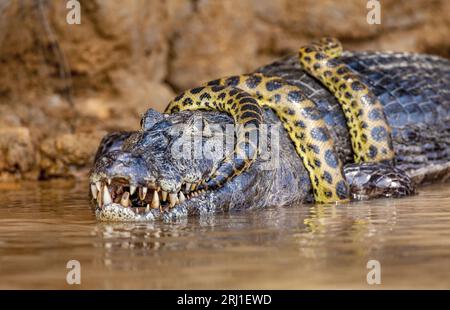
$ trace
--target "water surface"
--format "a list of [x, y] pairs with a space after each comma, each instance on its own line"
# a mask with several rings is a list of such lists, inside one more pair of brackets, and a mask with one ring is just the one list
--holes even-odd
[[[220, 215], [203, 218], [191, 218], [176, 224], [153, 223], [141, 224], [110, 224], [97, 222], [89, 206], [85, 182], [65, 181], [0, 184], [0, 288], [59, 288], [63, 289], [92, 288], [150, 288], [155, 289], [178, 288], [226, 289], [231, 288], [291, 289], [312, 288], [450, 288], [450, 183], [422, 187], [418, 196], [402, 199], [385, 199], [339, 206], [306, 205]], [[81, 285], [68, 285], [66, 281], [66, 262], [77, 259], [81, 265]], [[381, 285], [367, 285], [366, 276], [369, 271], [366, 267], [368, 260], [378, 260], [381, 265]]]

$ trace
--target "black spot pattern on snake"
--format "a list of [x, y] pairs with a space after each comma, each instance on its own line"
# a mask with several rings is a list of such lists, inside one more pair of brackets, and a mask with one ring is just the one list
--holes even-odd
[[323, 53], [319, 52], [320, 53], [316, 53], [315, 58], [315, 59], [319, 61], [322, 60], [326, 59], [327, 57], [327, 55]]
[[197, 88], [193, 88], [190, 90], [191, 94], [197, 94], [204, 90], [205, 87], [195, 87]]
[[230, 86], [234, 87], [238, 85], [240, 81], [240, 77], [238, 76], [231, 76], [233, 77], [229, 77], [226, 81], [226, 83], [229, 87]]
[[304, 97], [301, 93], [300, 91], [292, 91], [288, 93], [288, 99], [290, 102], [297, 103], [302, 100], [304, 99]]
[[340, 67], [336, 72], [338, 73], [336, 74], [343, 75], [347, 73], [348, 73], [348, 69], [345, 67]]
[[217, 79], [215, 80], [210, 81], [206, 84], [209, 86], [220, 85], [220, 79]]
[[377, 141], [381, 141], [386, 139], [387, 135], [387, 132], [385, 128], [381, 126], [376, 127], [372, 128], [371, 133], [372, 138]]
[[235, 97], [238, 101], [240, 99], [248, 96], [248, 94], [244, 92], [242, 92], [238, 93]]
[[240, 92], [236, 89], [234, 88], [231, 90], [230, 90], [229, 94], [230, 96], [234, 96]]
[[[315, 103], [307, 99], [300, 88], [289, 84], [280, 78], [267, 76], [257, 73], [221, 79], [213, 84], [230, 86], [231, 84], [245, 92], [235, 95], [239, 102], [235, 108], [236, 101], [232, 103], [232, 110], [240, 111], [242, 118], [256, 120], [260, 118], [251, 111], [254, 104], [273, 109], [281, 121], [285, 129], [293, 141], [297, 151], [307, 169], [313, 185], [313, 190], [317, 202], [332, 202], [345, 200], [349, 197], [343, 198], [335, 193], [337, 183], [340, 179], [345, 182], [342, 172], [341, 165], [333, 147], [333, 142], [328, 132], [325, 121], [319, 109], [317, 109]], [[324, 168], [325, 157], [327, 153], [331, 154], [332, 167], [328, 165], [326, 174]], [[323, 179], [323, 175], [332, 180], [332, 185]], [[249, 96], [241, 98], [245, 94]], [[247, 124], [252, 123], [248, 120]], [[314, 140], [317, 144], [312, 143]], [[230, 90], [229, 94], [233, 94]]]
[[184, 93], [182, 93], [178, 95], [174, 98], [175, 101], [179, 101], [184, 97]]
[[333, 179], [331, 174], [327, 171], [325, 171], [323, 175], [323, 179], [329, 184], [332, 184], [333, 183]]
[[295, 123], [295, 126], [302, 128], [306, 128], [306, 127], [305, 123], [301, 120], [297, 120]]
[[[183, 100], [183, 104], [186, 105], [193, 105], [193, 100], [190, 98], [186, 98]], [[178, 101], [180, 100], [174, 99], [177, 101]], [[180, 97], [183, 98], [183, 96]]]
[[307, 118], [311, 119], [312, 120], [318, 120], [322, 117], [319, 111], [308, 107], [307, 107], [302, 110], [302, 114]]
[[254, 76], [249, 77], [246, 81], [247, 86], [251, 89], [255, 88], [261, 83], [262, 79], [261, 77], [253, 75]]
[[273, 102], [278, 103], [279, 103], [281, 99], [281, 95], [277, 94], [276, 93], [273, 97]]
[[[257, 104], [257, 100], [251, 97], [245, 96], [245, 97], [241, 99], [237, 96], [236, 99], [240, 99], [239, 102], [242, 105], [246, 103], [248, 103]], [[251, 108], [255, 106], [254, 105], [251, 105], [247, 108]], [[240, 108], [243, 109], [243, 107]]]
[[[247, 139], [255, 133], [256, 138], [259, 136], [259, 127], [263, 120], [262, 111], [257, 100], [244, 91], [233, 87], [221, 85], [210, 86], [198, 87], [185, 91], [182, 96], [181, 94], [176, 98], [186, 98], [181, 102], [176, 100], [172, 100], [166, 109], [166, 113], [172, 113], [183, 110], [194, 110], [198, 109], [217, 110], [231, 114], [236, 124], [240, 125], [236, 135], [237, 137], [235, 151], [226, 157], [215, 171], [209, 180], [204, 184], [200, 184], [196, 190], [213, 188], [222, 184], [227, 180], [241, 173], [255, 161], [258, 153], [258, 148], [252, 145], [252, 141]], [[241, 152], [245, 152], [244, 159], [240, 158]], [[240, 101], [238, 106], [236, 101]], [[196, 105], [191, 104], [195, 101]]]
[[321, 161], [320, 160], [316, 158], [315, 160], [314, 158], [314, 165], [317, 167], [321, 167]]
[[242, 117], [245, 118], [250, 117], [255, 118], [259, 118], [259, 115], [252, 111], [246, 111], [242, 113]]
[[287, 108], [287, 109], [284, 110], [284, 114], [285, 113], [288, 115], [292, 115], [290, 116], [295, 115], [295, 111], [292, 109]]
[[225, 99], [226, 95], [225, 93], [221, 93], [220, 95], [219, 93], [218, 99], [221, 100]]
[[316, 145], [312, 144], [308, 144], [308, 149], [309, 149], [315, 153], [316, 154], [320, 154], [320, 148]]
[[327, 67], [330, 68], [335, 68], [339, 65], [339, 61], [336, 60], [338, 59], [331, 59], [327, 61]]
[[281, 88], [283, 85], [283, 83], [279, 80], [271, 80], [266, 83], [266, 89], [269, 91], [274, 91]]
[[369, 148], [369, 152], [368, 156], [372, 158], [375, 158], [377, 156], [378, 152], [377, 148], [375, 146], [371, 145]]
[[[349, 66], [340, 59], [342, 48], [339, 42], [335, 39], [323, 39], [318, 42], [312, 44], [301, 48], [299, 52], [299, 60], [302, 68], [318, 80], [332, 92], [340, 104], [344, 113], [347, 123], [348, 130], [350, 134], [354, 157], [356, 163], [363, 162], [372, 162], [388, 160], [392, 160], [394, 156], [394, 151], [391, 145], [390, 139], [391, 130], [383, 113], [381, 103], [371, 90]], [[306, 56], [315, 61], [305, 61]], [[380, 152], [383, 148], [387, 152]]]
[[202, 93], [199, 98], [201, 99], [199, 100], [202, 100], [207, 99], [208, 100], [212, 98], [210, 94], [206, 93]]
[[378, 120], [382, 119], [383, 114], [382, 113], [379, 109], [375, 109], [371, 110], [368, 114], [369, 119], [374, 120]]
[[346, 199], [344, 198], [348, 197], [348, 186], [345, 182], [341, 181], [340, 180], [337, 184], [336, 189], [337, 194], [343, 199]]
[[[295, 133], [295, 137], [299, 140], [304, 140], [305, 138], [305, 134], [303, 133]], [[302, 147], [302, 151], [305, 152], [305, 149], [303, 148]]]
[[311, 131], [311, 136], [316, 140], [323, 142], [328, 141], [330, 137], [326, 129], [324, 128], [319, 127], [317, 128], [312, 128]]
[[214, 92], [220, 92], [224, 90], [225, 88], [225, 86], [219, 85], [215, 85], [211, 87], [211, 90]]
[[325, 153], [325, 160], [329, 167], [330, 166], [332, 168], [337, 168], [338, 164], [338, 160], [333, 152], [332, 152], [328, 150]]

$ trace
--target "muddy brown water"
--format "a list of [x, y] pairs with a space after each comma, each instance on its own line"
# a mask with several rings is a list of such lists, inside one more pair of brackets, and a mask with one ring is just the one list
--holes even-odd
[[[53, 181], [36, 183], [0, 184], [0, 288], [56, 288], [67, 289], [90, 288], [150, 288], [154, 289], [177, 288], [225, 288], [298, 289], [307, 288], [450, 288], [450, 183], [422, 187], [418, 196], [402, 199], [384, 199], [339, 206], [306, 205], [219, 215], [202, 218], [191, 218], [176, 224], [153, 223], [139, 224], [114, 224], [97, 222], [89, 206], [85, 182], [65, 181]], [[68, 285], [66, 263], [71, 260], [78, 260], [81, 266], [81, 285]], [[376, 260], [380, 263], [381, 285], [367, 285], [368, 260]]]

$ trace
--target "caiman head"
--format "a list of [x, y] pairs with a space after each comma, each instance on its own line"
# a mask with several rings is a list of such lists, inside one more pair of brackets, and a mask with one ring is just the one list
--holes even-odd
[[234, 127], [232, 118], [221, 112], [188, 111], [167, 115], [150, 109], [144, 115], [141, 121], [141, 130], [133, 132], [120, 132], [108, 134], [102, 141], [96, 155], [94, 165], [90, 174], [91, 197], [98, 219], [109, 221], [148, 221], [160, 218], [168, 220], [190, 215], [225, 211], [234, 209], [253, 208], [290, 204], [310, 199], [310, 180], [289, 139], [273, 113], [269, 111], [265, 111], [266, 135], [259, 143], [265, 148], [256, 161], [246, 172], [229, 179], [222, 187], [205, 190], [198, 190], [199, 185], [210, 177], [226, 155], [233, 150]]

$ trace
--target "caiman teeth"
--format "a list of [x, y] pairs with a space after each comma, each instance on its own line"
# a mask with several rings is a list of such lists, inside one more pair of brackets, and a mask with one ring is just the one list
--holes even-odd
[[180, 203], [183, 203], [186, 199], [183, 193], [183, 192], [180, 191], [179, 196], [178, 198]]
[[97, 195], [98, 191], [96, 186], [95, 184], [91, 184], [90, 186], [91, 190], [91, 193], [94, 199], [97, 199]]
[[130, 201], [129, 198], [130, 194], [128, 192], [124, 192], [126, 193], [123, 193], [120, 203], [123, 207], [127, 207], [130, 205]]
[[169, 207], [172, 208], [178, 203], [178, 198], [176, 193], [170, 193], [169, 196]]
[[130, 185], [130, 195], [133, 195], [135, 192], [137, 187], [133, 185]]
[[107, 205], [112, 203], [112, 199], [107, 186], [105, 184], [103, 191], [103, 202], [106, 206]]
[[160, 192], [162, 193], [162, 200], [164, 203], [167, 199], [167, 195], [169, 194], [165, 191]]
[[102, 193], [103, 192], [99, 191], [97, 193], [97, 203], [100, 208], [101, 208], [103, 204], [102, 201]]
[[160, 207], [159, 195], [158, 195], [157, 191], [154, 191], [154, 192], [151, 204], [151, 208], [155, 209]]
[[193, 183], [186, 183], [185, 186], [185, 192], [188, 193], [190, 191], [192, 184]]
[[[116, 202], [125, 208], [133, 207], [133, 211], [137, 214], [145, 212], [145, 213], [149, 212], [153, 209], [160, 209], [161, 211], [174, 208], [178, 204], [184, 203], [189, 199], [196, 197], [206, 192], [206, 190], [196, 190], [201, 181], [194, 183], [188, 182], [181, 184], [181, 189], [176, 192], [163, 191], [155, 182], [149, 182], [146, 186], [128, 185], [130, 190], [126, 190], [127, 185], [115, 184], [112, 187], [107, 185], [113, 183], [111, 178], [104, 178], [104, 180], [89, 184], [92, 196], [96, 201], [97, 206], [101, 209], [105, 206]], [[135, 200], [130, 197], [136, 193], [141, 202], [136, 204], [135, 205]], [[146, 199], [149, 187], [151, 189], [150, 193], [150, 197]]]
[[141, 187], [139, 191], [139, 196], [141, 200], [144, 200], [146, 196], [148, 188], [146, 187]]

